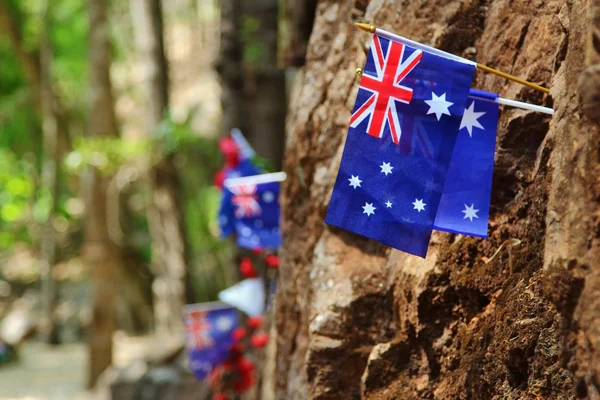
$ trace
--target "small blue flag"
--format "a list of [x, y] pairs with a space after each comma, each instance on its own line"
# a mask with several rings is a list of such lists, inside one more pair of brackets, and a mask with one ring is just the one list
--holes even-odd
[[197, 379], [202, 379], [216, 367], [227, 361], [230, 357], [230, 351], [234, 341], [231, 334], [239, 326], [237, 310], [222, 303], [205, 303], [184, 306], [184, 319], [186, 331], [186, 339], [188, 355], [191, 369]]
[[276, 249], [280, 247], [282, 240], [280, 230], [280, 213], [279, 198], [280, 186], [279, 182], [269, 182], [271, 183], [238, 185], [225, 189], [226, 195], [234, 209], [233, 213], [235, 218], [235, 229], [237, 233], [237, 242], [240, 247], [251, 249]]
[[403, 251], [425, 257], [456, 138], [465, 107], [475, 68], [474, 63], [460, 62], [439, 56], [375, 35], [362, 76], [341, 163], [326, 217], [325, 222], [373, 239]]
[[481, 237], [487, 237], [490, 203], [499, 108], [498, 104], [494, 101], [499, 95], [472, 90], [471, 94], [479, 96], [470, 98], [463, 116], [443, 192], [434, 225], [435, 230]]

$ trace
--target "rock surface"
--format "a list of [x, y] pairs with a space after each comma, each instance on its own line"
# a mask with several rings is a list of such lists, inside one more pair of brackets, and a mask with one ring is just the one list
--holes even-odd
[[[298, 75], [288, 116], [285, 170], [289, 177], [283, 189], [284, 237], [276, 312], [277, 347], [272, 366], [275, 377], [271, 387], [262, 389], [280, 399], [545, 399], [600, 398], [600, 267], [599, 260], [600, 228], [600, 130], [579, 110], [578, 78], [586, 66], [586, 48], [592, 46], [592, 2], [567, 0], [320, 0], [304, 66]], [[354, 71], [364, 63], [370, 37], [352, 26], [351, 22], [367, 22], [552, 88], [548, 96], [490, 74], [476, 72], [474, 87], [497, 92], [504, 97], [555, 107], [555, 116], [504, 107], [499, 125], [489, 238], [485, 240], [441, 233], [434, 234], [427, 259], [421, 260], [323, 223], [341, 155], [358, 83]], [[521, 245], [502, 251], [489, 264], [484, 263], [506, 239], [520, 239]]]

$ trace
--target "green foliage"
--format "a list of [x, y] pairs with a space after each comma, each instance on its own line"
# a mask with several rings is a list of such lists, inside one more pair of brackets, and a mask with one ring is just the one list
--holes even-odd
[[[230, 283], [229, 268], [232, 245], [218, 237], [216, 219], [220, 193], [212, 184], [213, 175], [223, 165], [216, 140], [203, 137], [192, 130], [188, 122], [176, 123], [167, 115], [157, 130], [147, 138], [134, 141], [115, 138], [86, 138], [82, 128], [87, 112], [88, 21], [86, 0], [61, 0], [52, 2], [49, 30], [53, 53], [52, 66], [52, 85], [61, 104], [72, 141], [71, 150], [62, 161], [67, 174], [59, 176], [58, 214], [55, 219], [59, 242], [59, 257], [63, 259], [78, 255], [83, 221], [82, 199], [74, 195], [82, 191], [81, 178], [90, 166], [110, 178], [123, 166], [137, 163], [142, 159], [152, 166], [168, 157], [174, 160], [181, 174], [183, 190], [185, 223], [192, 254], [191, 273], [200, 300], [214, 300], [218, 291]], [[0, 36], [0, 253], [18, 248], [21, 243], [28, 244], [34, 257], [39, 245], [39, 225], [48, 219], [53, 200], [48, 190], [39, 186], [43, 155], [40, 115], [27, 77], [7, 38]], [[134, 183], [123, 197], [128, 203], [127, 217], [122, 220], [131, 248], [149, 263], [151, 254], [146, 213], [151, 196], [145, 183]], [[0, 0], [7, 2], [17, 25], [21, 28], [24, 49], [36, 57], [39, 53], [42, 3], [38, 0]], [[132, 51], [131, 26], [127, 0], [114, 0], [110, 31], [119, 39], [114, 41], [116, 59], [129, 57]], [[249, 42], [244, 56], [251, 62], [258, 62], [263, 52], [262, 45], [254, 40], [258, 29], [257, 20], [248, 19], [243, 27]]]
[[[36, 94], [32, 92], [21, 65], [14, 53], [8, 38], [0, 35], [0, 251], [8, 249], [20, 242], [33, 244], [35, 240], [33, 224], [46, 221], [52, 200], [48, 191], [38, 188], [42, 157], [40, 115], [32, 100]], [[62, 0], [54, 3], [51, 12], [50, 28], [53, 51], [53, 84], [64, 106], [68, 109], [71, 116], [83, 115], [85, 103], [83, 99], [86, 87], [80, 83], [86, 79], [87, 51], [87, 21], [86, 0]], [[15, 24], [20, 27], [24, 50], [36, 57], [39, 50], [42, 2], [38, 0], [6, 0]], [[59, 207], [62, 217], [71, 218], [64, 204], [71, 196], [61, 180], [63, 196], [59, 200]]]
[[256, 67], [260, 65], [266, 53], [266, 44], [258, 38], [258, 32], [260, 28], [260, 21], [257, 19], [252, 17], [244, 16], [242, 20], [241, 32], [240, 39], [243, 44], [243, 59], [246, 64], [252, 67]]
[[85, 97], [87, 86], [81, 82], [87, 82], [87, 37], [88, 27], [87, 0], [62, 0], [53, 2], [51, 29], [53, 49], [53, 76], [56, 88], [60, 96], [65, 102], [68, 108], [82, 114], [85, 112], [80, 108], [86, 104]]
[[33, 167], [29, 161], [18, 159], [17, 155], [8, 149], [0, 148], [0, 250], [8, 248], [18, 241], [30, 242], [30, 238], [26, 223], [31, 213], [31, 205], [33, 204], [35, 192], [31, 172]]
[[107, 176], [115, 174], [120, 166], [127, 164], [151, 150], [151, 142], [147, 140], [136, 140], [138, 141], [125, 140], [114, 137], [79, 137], [74, 140], [73, 145], [74, 149], [65, 159], [65, 164], [69, 172], [76, 174], [82, 173], [89, 167], [94, 167], [103, 174]]

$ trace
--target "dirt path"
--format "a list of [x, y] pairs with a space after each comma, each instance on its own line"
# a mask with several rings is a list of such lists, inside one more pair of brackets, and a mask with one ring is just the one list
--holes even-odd
[[84, 344], [65, 344], [54, 348], [42, 343], [29, 341], [25, 343], [21, 349], [19, 362], [0, 368], [0, 400], [88, 400], [89, 398], [84, 389], [86, 369], [86, 350]]

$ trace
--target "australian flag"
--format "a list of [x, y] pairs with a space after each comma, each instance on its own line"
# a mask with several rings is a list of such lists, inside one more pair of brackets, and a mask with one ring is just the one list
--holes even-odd
[[237, 242], [240, 247], [251, 249], [278, 249], [281, 245], [279, 193], [280, 189], [279, 182], [239, 185], [224, 188], [224, 197], [231, 206], [231, 215], [234, 219], [234, 224], [237, 235]]
[[342, 159], [325, 222], [373, 239], [409, 253], [425, 257], [461, 121], [466, 105], [475, 67], [472, 63], [456, 61], [436, 55], [375, 35], [361, 79]]
[[235, 309], [222, 303], [206, 303], [185, 306], [184, 315], [186, 334], [187, 349], [191, 369], [197, 379], [202, 379], [211, 372], [213, 368], [229, 360], [231, 347], [234, 343], [232, 336], [233, 331], [238, 327], [238, 314]]
[[[227, 188], [224, 188], [221, 194], [221, 200], [218, 217], [221, 238], [228, 237], [236, 231], [235, 220], [235, 207], [231, 200], [233, 195]], [[256, 175], [262, 172], [259, 168], [252, 163], [251, 159], [243, 159], [236, 167], [225, 169], [225, 179]]]
[[499, 96], [493, 93], [471, 90], [472, 97], [468, 100], [466, 109], [463, 116], [444, 188], [434, 226], [436, 230], [481, 237], [487, 237], [490, 203], [499, 108], [498, 104], [494, 100]]

